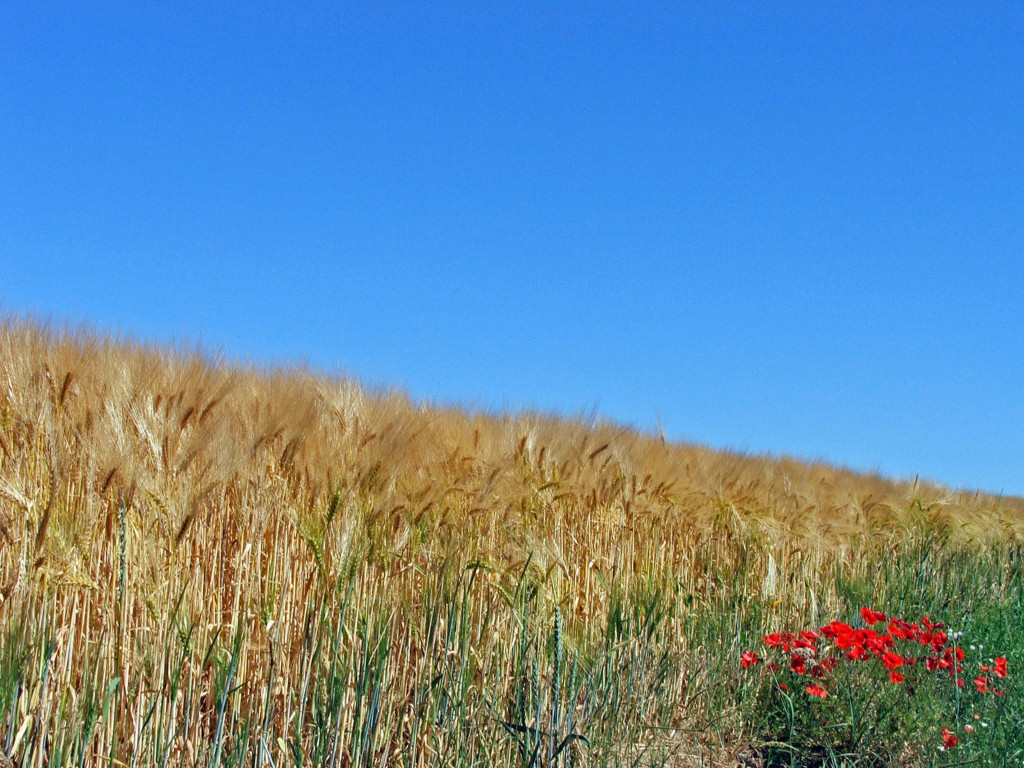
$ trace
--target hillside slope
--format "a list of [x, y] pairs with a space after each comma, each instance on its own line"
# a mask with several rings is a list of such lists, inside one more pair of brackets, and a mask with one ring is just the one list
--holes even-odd
[[[427, 764], [450, 749], [468, 764], [521, 748], [524, 714], [495, 716], [499, 701], [515, 710], [529, 654], [542, 648], [541, 671], [551, 662], [546, 638], [552, 627], [578, 654], [595, 659], [619, 615], [632, 617], [634, 632], [658, 599], [668, 606], [657, 624], [657, 642], [677, 655], [678, 666], [658, 680], [676, 691], [671, 703], [620, 700], [637, 714], [636, 732], [621, 733], [597, 716], [603, 703], [565, 705], [591, 724], [591, 745], [605, 732], [605, 753], [646, 748], [651, 722], [696, 723], [723, 704], [706, 693], [710, 669], [694, 668], [695, 637], [681, 607], [758, 594], [773, 608], [750, 618], [761, 626], [791, 616], [823, 621], [853, 598], [830, 575], [840, 570], [851, 584], [877, 568], [877, 556], [932, 536], [981, 548], [1024, 539], [1024, 500], [963, 493], [786, 459], [744, 456], [663, 441], [615, 426], [527, 414], [498, 416], [416, 405], [406, 397], [299, 370], [264, 371], [220, 364], [192, 352], [155, 348], [6, 319], [0, 331], [0, 613], [10, 630], [52, 641], [43, 678], [38, 645], [25, 645], [46, 684], [31, 702], [8, 677], [6, 745], [30, 761], [50, 760], [61, 749], [88, 762], [133, 756], [145, 763], [210, 764], [264, 753], [301, 762]], [[746, 738], [739, 720], [715, 747], [726, 754]], [[10, 658], [0, 675], [15, 675]]]

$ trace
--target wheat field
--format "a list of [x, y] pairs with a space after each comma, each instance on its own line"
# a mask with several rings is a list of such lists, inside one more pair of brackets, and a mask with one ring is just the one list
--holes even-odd
[[[825, 622], [868, 599], [915, 605], [906, 582], [927, 583], [928, 599], [964, 592], [965, 574], [984, 572], [984, 592], [1016, 588], [1024, 529], [1024, 501], [857, 473], [819, 463], [738, 454], [679, 444], [613, 424], [533, 413], [479, 413], [413, 402], [407, 396], [304, 369], [269, 369], [230, 363], [193, 349], [154, 346], [7, 317], [0, 329], [0, 747], [17, 766], [91, 765], [407, 765], [751, 765], [755, 727], [734, 662], [747, 639], [784, 621]], [[956, 569], [966, 551], [978, 559]]]

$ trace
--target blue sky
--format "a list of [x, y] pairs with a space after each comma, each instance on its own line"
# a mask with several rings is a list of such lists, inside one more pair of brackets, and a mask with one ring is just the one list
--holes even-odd
[[478, 407], [586, 412], [716, 447], [818, 458], [861, 469], [1005, 493], [1024, 493], [1024, 16], [1019, 3], [786, 3], [658, 4], [539, 3], [337, 4], [87, 3], [0, 5], [0, 300], [4, 311], [81, 322], [153, 340], [184, 339], [236, 357], [268, 362], [303, 361], [432, 400]]

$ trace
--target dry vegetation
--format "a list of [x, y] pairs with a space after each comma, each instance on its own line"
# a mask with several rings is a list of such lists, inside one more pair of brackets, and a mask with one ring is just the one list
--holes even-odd
[[[616, 426], [529, 414], [499, 416], [417, 405], [401, 394], [368, 391], [353, 383], [298, 370], [268, 371], [219, 364], [190, 351], [158, 349], [7, 319], [0, 329], [0, 615], [6, 640], [0, 695], [0, 747], [24, 765], [169, 764], [334, 765], [535, 764], [711, 764], [740, 750], [749, 736], [742, 714], [718, 687], [730, 683], [718, 660], [739, 648], [739, 626], [758, 628], [780, 618], [824, 619], [840, 609], [885, 555], [932, 535], [969, 542], [1019, 542], [1024, 534], [1024, 502], [857, 474], [828, 466], [675, 445]], [[702, 623], [700, 607], [716, 607], [719, 624]]]

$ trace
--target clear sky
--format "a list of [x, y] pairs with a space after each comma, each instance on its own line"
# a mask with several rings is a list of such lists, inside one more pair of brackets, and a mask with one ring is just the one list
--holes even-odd
[[0, 3], [0, 300], [4, 311], [95, 325], [147, 339], [194, 341], [233, 357], [269, 362], [300, 360], [435, 401], [479, 407], [584, 412], [716, 447], [826, 459], [849, 467], [997, 492], [1024, 494], [1024, 7], [1019, 3], [511, 3], [29, 3]]

